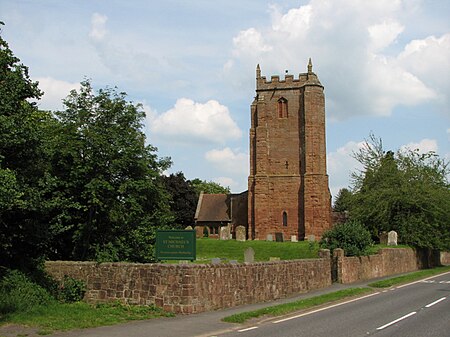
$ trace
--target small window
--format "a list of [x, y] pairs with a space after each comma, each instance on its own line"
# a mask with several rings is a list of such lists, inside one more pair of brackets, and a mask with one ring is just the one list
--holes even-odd
[[284, 211], [282, 216], [282, 220], [283, 226], [287, 226], [288, 222], [287, 221], [287, 213], [288, 212]]
[[283, 97], [278, 100], [278, 114], [279, 118], [287, 118], [288, 116], [288, 107], [287, 103], [288, 101], [284, 98]]

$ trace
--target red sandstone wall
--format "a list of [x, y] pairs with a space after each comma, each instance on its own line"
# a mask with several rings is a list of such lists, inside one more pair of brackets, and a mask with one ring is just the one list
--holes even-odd
[[440, 263], [443, 265], [450, 265], [450, 252], [440, 252]]
[[381, 250], [375, 255], [356, 257], [343, 257], [343, 250], [335, 250], [333, 255], [337, 266], [337, 281], [343, 283], [349, 283], [397, 274], [419, 270], [421, 266], [415, 250], [408, 248], [386, 248]]
[[46, 262], [46, 269], [55, 279], [60, 279], [67, 275], [85, 281], [88, 289], [85, 299], [89, 302], [121, 301], [134, 304], [154, 304], [168, 311], [179, 313], [195, 313], [246, 304], [268, 301], [311, 290], [331, 286], [330, 258], [313, 259], [275, 262], [265, 262], [249, 264], [186, 265], [114, 263], [76, 262]]

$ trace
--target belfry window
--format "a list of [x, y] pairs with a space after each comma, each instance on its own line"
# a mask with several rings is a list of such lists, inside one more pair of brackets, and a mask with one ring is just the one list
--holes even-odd
[[287, 213], [288, 212], [284, 211], [283, 210], [282, 219], [283, 226], [287, 226], [288, 222], [287, 221]]
[[288, 101], [284, 98], [283, 97], [278, 100], [278, 117], [281, 118], [287, 118], [288, 116], [288, 104], [287, 106]]

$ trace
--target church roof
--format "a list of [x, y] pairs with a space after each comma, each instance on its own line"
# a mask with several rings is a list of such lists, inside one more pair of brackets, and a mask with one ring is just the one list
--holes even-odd
[[231, 221], [229, 214], [229, 208], [230, 200], [229, 195], [225, 194], [204, 194], [202, 193], [199, 198], [195, 219], [199, 221], [227, 222]]

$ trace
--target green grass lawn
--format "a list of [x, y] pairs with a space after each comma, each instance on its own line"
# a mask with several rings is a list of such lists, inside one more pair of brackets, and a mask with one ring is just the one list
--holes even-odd
[[106, 304], [94, 306], [83, 302], [64, 304], [56, 301], [50, 304], [33, 307], [23, 312], [16, 312], [0, 315], [0, 328], [2, 324], [19, 324], [32, 327], [37, 327], [39, 330], [38, 334], [45, 335], [59, 330], [61, 331], [117, 324], [133, 320], [140, 320], [161, 317], [171, 317], [175, 314], [168, 313], [159, 308], [148, 306], [133, 306], [116, 303]]
[[242, 242], [234, 240], [219, 240], [206, 238], [196, 239], [197, 259], [196, 263], [209, 263], [212, 258], [220, 258], [225, 260], [236, 260], [239, 262], [244, 262], [244, 253], [247, 248], [252, 247], [255, 252], [255, 261], [269, 261], [270, 257], [277, 257], [281, 260], [287, 260], [311, 258], [318, 258], [319, 243], [310, 243], [306, 241], [296, 242], [280, 242], [258, 241], [255, 240]]

